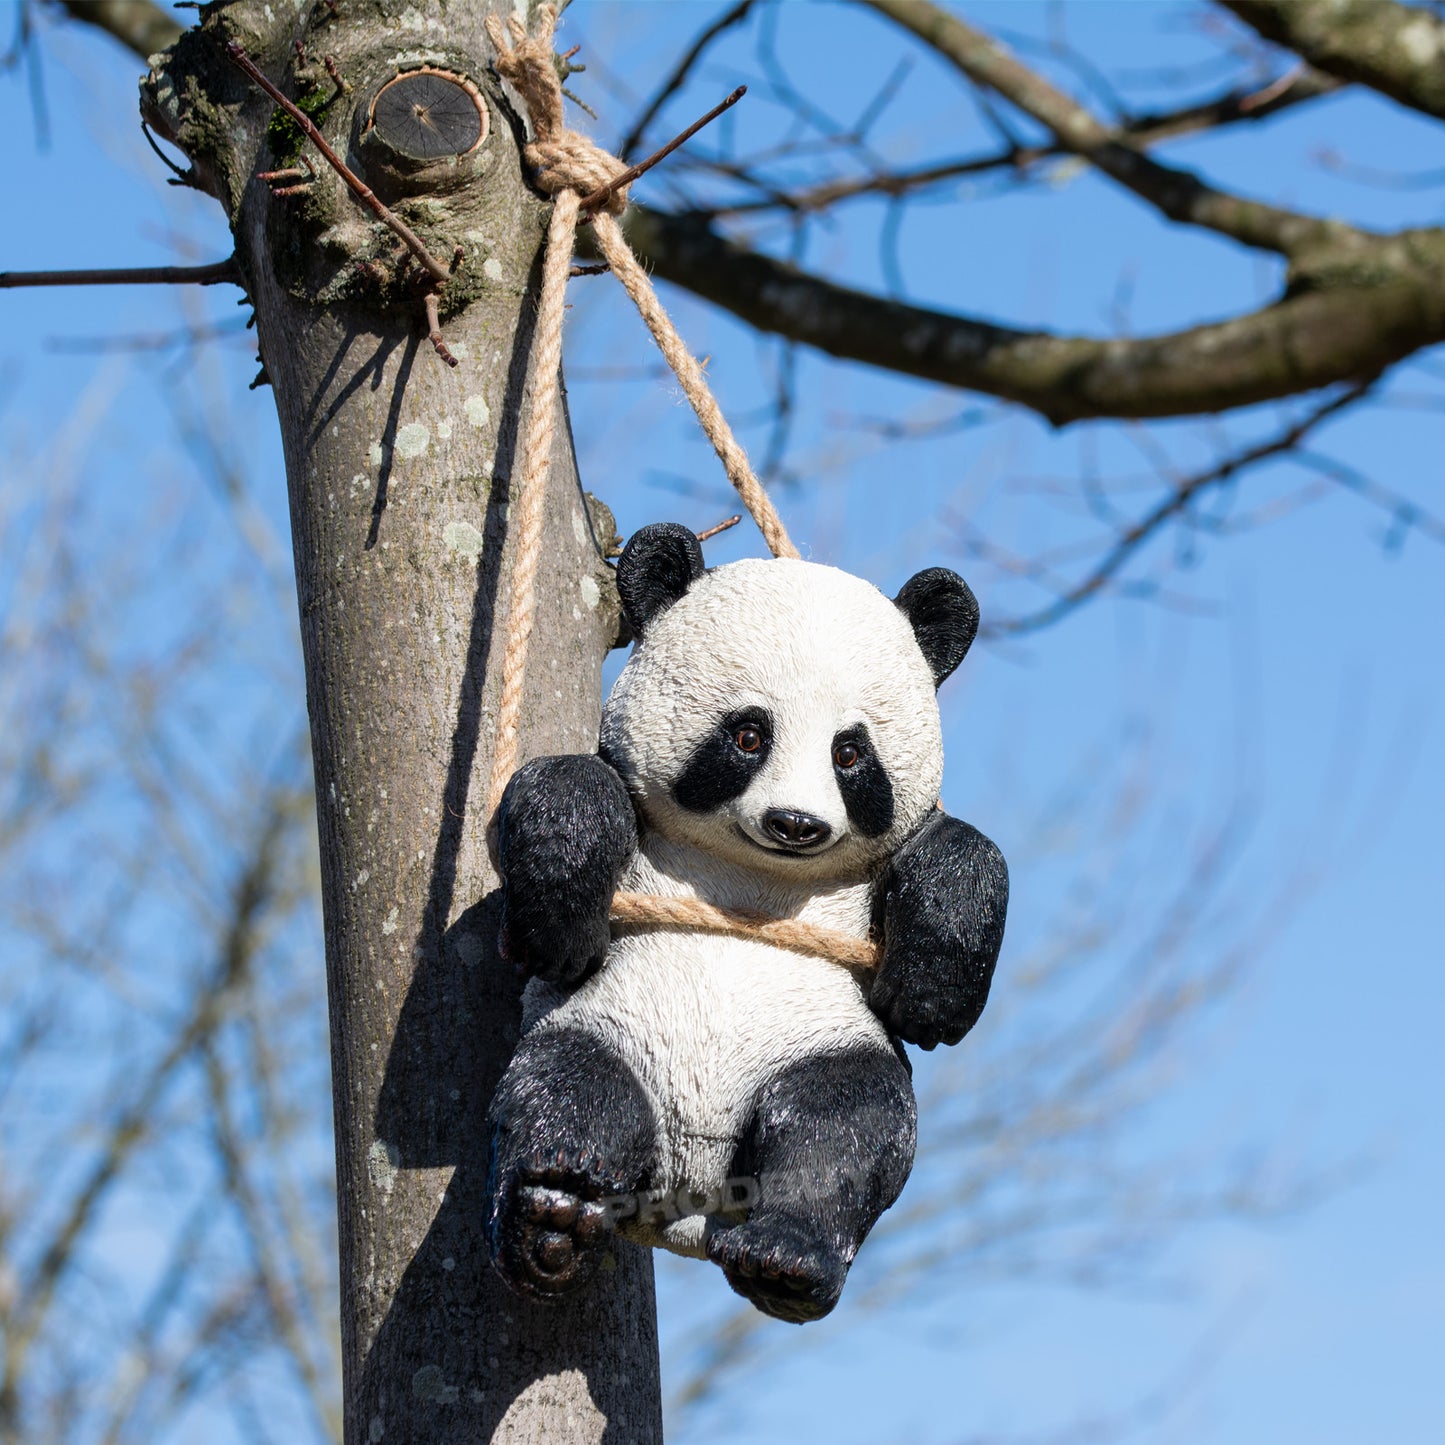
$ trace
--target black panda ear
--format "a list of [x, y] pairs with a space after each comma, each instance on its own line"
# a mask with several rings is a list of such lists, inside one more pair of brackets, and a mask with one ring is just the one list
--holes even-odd
[[684, 595], [693, 582], [703, 575], [705, 568], [700, 545], [692, 531], [680, 524], [662, 523], [642, 527], [630, 537], [617, 563], [617, 584], [625, 616], [635, 635], [641, 636], [651, 621]]
[[921, 650], [934, 675], [937, 687], [961, 664], [977, 633], [980, 615], [976, 598], [962, 578], [948, 568], [936, 567], [919, 572], [904, 585], [894, 601], [909, 619]]

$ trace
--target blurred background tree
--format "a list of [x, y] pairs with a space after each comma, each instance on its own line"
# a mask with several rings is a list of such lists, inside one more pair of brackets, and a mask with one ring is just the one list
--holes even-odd
[[[810, 555], [891, 585], [930, 561], [964, 570], [985, 602], [985, 646], [942, 697], [951, 752], [946, 802], [1000, 839], [1015, 869], [1016, 905], [996, 999], [964, 1047], [920, 1062], [921, 1154], [913, 1182], [866, 1250], [836, 1317], [798, 1335], [740, 1308], [711, 1271], [663, 1260], [659, 1308], [673, 1437], [1123, 1438], [1150, 1429], [1201, 1440], [1255, 1433], [1426, 1438], [1442, 1422], [1423, 1385], [1442, 1260], [1428, 1217], [1439, 1071], [1429, 1023], [1442, 996], [1430, 904], [1440, 871], [1438, 750], [1422, 749], [1441, 689], [1438, 467], [1445, 301], [1437, 126], [1445, 26], [1434, 6], [1278, 4], [631, 5], [596, 2], [564, 17], [597, 138], [635, 158], [746, 80], [750, 98], [645, 181], [628, 227]], [[284, 492], [269, 398], [247, 391], [252, 341], [224, 291], [7, 294], [0, 539], [0, 989], [0, 1431], [19, 1440], [330, 1439], [341, 1421], [330, 1100], [312, 785]], [[6, 268], [216, 261], [230, 244], [211, 202], [174, 190], [130, 121], [136, 60], [170, 44], [179, 22], [147, 0], [15, 5], [7, 106], [16, 208]], [[622, 297], [605, 277], [572, 282], [568, 378], [582, 477], [629, 529], [651, 519], [714, 523], [733, 503]], [[1326, 1210], [1297, 1213], [1391, 1130], [1403, 1140]], [[1241, 1217], [1291, 1218], [1294, 1252], [1261, 1257], [1231, 1224]], [[710, 545], [710, 561], [758, 550], [742, 527]], [[398, 6], [398, 34], [426, 23]]]

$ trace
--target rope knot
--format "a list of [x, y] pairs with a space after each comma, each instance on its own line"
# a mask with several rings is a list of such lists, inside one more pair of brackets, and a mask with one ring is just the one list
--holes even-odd
[[[628, 168], [619, 159], [565, 123], [561, 83], [554, 58], [555, 8], [546, 4], [538, 9], [536, 35], [528, 36], [521, 20], [509, 16], [505, 29], [496, 15], [486, 17], [486, 30], [496, 53], [495, 66], [498, 74], [515, 88], [524, 102], [532, 122], [534, 138], [524, 149], [525, 160], [535, 169], [538, 186], [552, 196], [567, 190], [584, 197], [610, 184]], [[609, 196], [602, 209], [614, 216], [621, 215], [627, 204], [627, 187], [620, 187]]]
[[[607, 186], [628, 169], [621, 161], [577, 131], [567, 130], [554, 140], [538, 140], [525, 147], [525, 159], [535, 168], [537, 185], [553, 196], [564, 190], [571, 190], [584, 197]], [[621, 186], [610, 194], [601, 209], [614, 216], [620, 216], [627, 206], [627, 186]]]

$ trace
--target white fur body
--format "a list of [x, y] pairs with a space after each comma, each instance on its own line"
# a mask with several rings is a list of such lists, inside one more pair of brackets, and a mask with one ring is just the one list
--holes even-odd
[[[573, 1027], [606, 1040], [629, 1066], [650, 1097], [658, 1132], [657, 1199], [621, 1229], [641, 1242], [701, 1257], [737, 1150], [763, 1086], [790, 1064], [822, 1052], [861, 1047], [892, 1048], [886, 1032], [867, 1004], [861, 978], [846, 966], [748, 940], [672, 929], [639, 929], [614, 940], [602, 969], [570, 995], [535, 980], [525, 995], [529, 1028]], [[824, 892], [739, 869], [722, 867], [706, 853], [649, 837], [624, 877], [622, 888], [667, 896], [701, 897], [721, 906], [818, 923], [859, 937], [868, 933], [871, 886], [864, 881]], [[689, 1199], [704, 1207], [690, 1213]]]
[[[618, 768], [640, 813], [641, 846], [618, 885], [625, 891], [700, 898], [725, 908], [821, 924], [859, 937], [868, 934], [875, 875], [932, 808], [942, 779], [942, 749], [934, 679], [904, 613], [869, 583], [832, 568], [795, 560], [740, 561], [709, 572], [649, 625], [608, 699], [602, 726], [603, 754]], [[534, 980], [526, 995], [527, 1029], [574, 1028], [601, 1037], [626, 1061], [650, 1097], [659, 1134], [658, 1192], [695, 1197], [703, 1207], [621, 1226], [632, 1237], [682, 1253], [703, 1254], [719, 1196], [763, 1088], [791, 1063], [846, 1049], [893, 1049], [885, 1028], [867, 1004], [864, 979], [843, 965], [743, 939], [675, 929], [638, 929], [615, 938], [599, 971], [570, 993]], [[766, 708], [773, 730], [772, 753], [745, 791], [712, 811], [692, 812], [678, 804], [671, 787], [700, 743], [733, 711], [749, 707]], [[842, 729], [864, 724], [890, 781], [895, 811], [886, 831], [868, 837], [853, 828], [834, 770], [834, 739]], [[831, 832], [824, 846], [799, 852], [769, 846], [765, 815], [783, 807], [826, 821]]]

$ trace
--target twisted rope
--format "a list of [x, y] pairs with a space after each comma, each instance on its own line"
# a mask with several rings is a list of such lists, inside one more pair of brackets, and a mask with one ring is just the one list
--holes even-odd
[[[581, 133], [565, 127], [562, 92], [553, 57], [554, 9], [550, 5], [539, 8], [537, 33], [529, 38], [518, 18], [509, 18], [506, 37], [498, 17], [488, 16], [486, 29], [497, 53], [495, 63], [498, 74], [513, 85], [527, 106], [536, 138], [524, 148], [524, 158], [535, 168], [537, 185], [549, 194], [586, 196], [609, 186], [629, 168]], [[627, 187], [621, 186], [608, 195], [599, 213], [591, 217], [594, 233], [609, 265], [631, 297], [687, 397], [724, 468], [775, 556], [796, 558], [800, 556], [708, 386], [701, 367], [683, 341], [628, 244], [616, 219], [627, 207]]]
[[593, 218], [593, 232], [612, 272], [624, 286], [685, 393], [726, 472], [775, 557], [796, 558], [800, 556], [764, 488], [752, 470], [743, 447], [737, 441], [705, 379], [701, 366], [679, 335], [644, 270], [628, 244], [615, 215], [603, 213]]
[[502, 660], [502, 678], [486, 816], [493, 819], [506, 785], [516, 767], [526, 662], [536, 614], [536, 579], [544, 535], [546, 483], [554, 440], [561, 359], [561, 327], [579, 200], [575, 190], [558, 194], [548, 229], [537, 326], [529, 363], [531, 378], [531, 413], [523, 444], [520, 493], [513, 479], [509, 517], [518, 535], [508, 590], [507, 629]]
[[[620, 160], [565, 124], [561, 87], [553, 57], [556, 10], [540, 6], [536, 34], [529, 37], [519, 19], [486, 18], [498, 74], [513, 86], [527, 107], [534, 133], [523, 157], [535, 169], [537, 185], [556, 198], [548, 231], [535, 338], [529, 364], [531, 411], [522, 449], [519, 490], [514, 480], [511, 515], [517, 538], [510, 580], [497, 726], [487, 798], [487, 815], [492, 821], [517, 762], [523, 681], [535, 613], [535, 583], [542, 545], [545, 489], [555, 433], [565, 295], [582, 198], [609, 187], [628, 169]], [[617, 185], [590, 219], [603, 255], [633, 301], [685, 393], [726, 472], [775, 556], [797, 558], [799, 554], [711, 392], [700, 365], [682, 340], [615, 219], [626, 209], [628, 188]], [[746, 938], [853, 966], [875, 967], [879, 952], [874, 942], [795, 920], [772, 920], [730, 912], [697, 899], [623, 893], [614, 897], [609, 916], [619, 926], [684, 928]], [[488, 840], [495, 847], [494, 821]]]
[[873, 941], [817, 925], [786, 919], [772, 919], [726, 910], [699, 899], [618, 892], [611, 905], [610, 918], [616, 924], [649, 927], [674, 927], [744, 938], [858, 967], [873, 968], [879, 961], [879, 948]]

